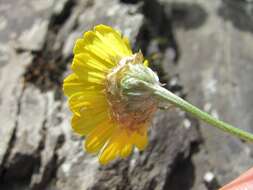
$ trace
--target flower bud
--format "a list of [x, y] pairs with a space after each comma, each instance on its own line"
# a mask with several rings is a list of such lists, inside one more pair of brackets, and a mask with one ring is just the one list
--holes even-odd
[[143, 57], [141, 51], [131, 56], [123, 58], [120, 62], [118, 66], [113, 69], [107, 76], [107, 95], [109, 102], [111, 106], [111, 115], [120, 123], [122, 123], [122, 126], [126, 126], [132, 128], [138, 126], [143, 123], [150, 121], [154, 112], [157, 108], [158, 101], [153, 97], [153, 93], [150, 89], [146, 87], [146, 84], [160, 85], [159, 80], [156, 74], [149, 68], [143, 64]]

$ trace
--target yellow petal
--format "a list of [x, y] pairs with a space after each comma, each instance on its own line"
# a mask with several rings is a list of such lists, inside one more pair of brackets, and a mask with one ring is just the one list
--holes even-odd
[[135, 144], [138, 149], [140, 150], [144, 150], [146, 147], [148, 143], [147, 130], [147, 129], [143, 127], [142, 131], [141, 132], [139, 131], [134, 132], [131, 137], [133, 144]]
[[88, 136], [85, 142], [85, 147], [88, 152], [97, 152], [103, 147], [106, 142], [111, 136], [112, 135], [114, 128], [115, 130], [115, 125], [110, 121], [109, 120], [105, 120], [105, 121], [101, 123], [93, 129], [89, 135]]
[[143, 64], [148, 67], [149, 65], [149, 64], [148, 60], [144, 60], [144, 63]]
[[86, 53], [93, 57], [94, 57], [99, 60], [103, 61], [107, 66], [112, 67], [116, 65], [117, 63], [113, 57], [110, 56], [112, 55], [107, 55], [106, 52], [105, 52], [98, 47], [97, 48], [93, 42], [91, 35], [89, 33], [91, 32], [86, 32], [83, 38], [77, 40], [75, 44], [74, 51], [73, 51], [75, 56], [76, 55]]
[[68, 102], [72, 112], [79, 116], [82, 115], [87, 114], [87, 109], [88, 111], [88, 112], [93, 109], [97, 111], [95, 112], [105, 112], [107, 109], [108, 105], [105, 95], [98, 91], [94, 90], [95, 91], [89, 90], [91, 91], [88, 90], [80, 92], [74, 94], [70, 97]]
[[101, 90], [105, 87], [97, 84], [87, 83], [87, 82], [85, 83], [79, 79], [77, 75], [73, 73], [74, 74], [71, 74], [67, 77], [64, 80], [63, 85], [63, 89], [64, 93], [66, 96], [70, 96], [76, 93], [85, 91], [90, 90], [96, 90], [103, 91]]
[[118, 149], [117, 144], [109, 144], [111, 145], [107, 147], [102, 153], [99, 158], [99, 162], [103, 165], [109, 164], [108, 163], [116, 158], [118, 154]]
[[97, 71], [84, 69], [80, 63], [75, 61], [77, 60], [75, 58], [74, 61], [71, 68], [73, 68], [72, 69], [78, 77], [84, 84], [88, 86], [88, 85], [92, 84], [105, 85], [106, 73], [98, 72]]
[[74, 58], [72, 67], [73, 71], [80, 69], [80, 71], [95, 71], [104, 73], [108, 73], [108, 72], [111, 67], [111, 66], [106, 64], [108, 63], [104, 61], [105, 60], [100, 59], [96, 56], [92, 54], [90, 54], [86, 52], [82, 53], [76, 54]]
[[120, 139], [121, 135], [121, 131], [118, 127], [113, 133], [107, 145], [104, 147], [99, 156], [99, 162], [104, 165], [115, 159], [118, 155], [120, 150], [121, 142], [119, 139]]
[[132, 151], [133, 146], [131, 140], [130, 141], [129, 131], [123, 128], [118, 129], [120, 130], [118, 135], [116, 141], [118, 141], [119, 147], [119, 156], [122, 158], [127, 158], [125, 157], [129, 156]]
[[120, 152], [120, 156], [121, 158], [125, 158], [129, 156], [131, 154], [133, 147], [133, 145], [131, 144], [126, 144], [121, 150]]
[[107, 65], [115, 66], [119, 61], [121, 58], [127, 56], [132, 55], [132, 52], [127, 38], [122, 38], [120, 33], [112, 28], [108, 26], [103, 25], [99, 25], [95, 27], [93, 31], [89, 31], [85, 33], [82, 39], [77, 40], [77, 41], [74, 48], [74, 54], [76, 55], [82, 53], [86, 53], [90, 55], [94, 56], [106, 62]]
[[113, 134], [111, 134], [111, 137], [108, 143], [101, 152], [100, 157], [99, 155], [99, 160], [101, 164], [106, 164], [111, 161], [115, 159], [119, 156], [122, 158], [127, 158], [125, 157], [129, 156], [132, 151], [133, 147], [131, 140], [129, 137], [129, 134], [127, 134], [127, 130], [126, 130], [122, 128], [118, 128], [114, 130]]
[[121, 36], [121, 33], [108, 26], [103, 25], [99, 25], [94, 28], [95, 32], [101, 40], [104, 43], [109, 47], [116, 53], [122, 57], [131, 55], [132, 53], [131, 49], [129, 48], [129, 44], [128, 39], [127, 41], [125, 37], [124, 40]]
[[80, 53], [84, 53], [86, 51], [85, 48], [85, 43], [83, 38], [79, 38], [81, 39], [77, 39], [73, 49], [73, 54], [76, 55]]
[[90, 52], [91, 52], [102, 59], [109, 63], [114, 63], [114, 65], [116, 65], [120, 58], [118, 54], [109, 47], [99, 39], [95, 32], [91, 31], [89, 31], [85, 33], [83, 38], [84, 40], [85, 45], [85, 49], [86, 49]]
[[108, 117], [108, 113], [107, 112], [95, 113], [97, 114], [88, 112], [87, 113], [85, 116], [81, 115], [83, 116], [74, 115], [71, 122], [72, 124], [72, 128], [74, 131], [75, 132], [81, 135], [86, 135], [92, 131], [96, 126], [97, 125], [103, 121]]

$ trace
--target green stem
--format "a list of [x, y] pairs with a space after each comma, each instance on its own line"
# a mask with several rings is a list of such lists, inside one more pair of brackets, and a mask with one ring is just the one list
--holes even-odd
[[194, 106], [176, 95], [162, 87], [157, 85], [151, 85], [146, 83], [145, 85], [149, 88], [153, 90], [155, 95], [160, 99], [176, 106], [198, 118], [213, 126], [231, 134], [248, 141], [253, 141], [253, 136], [252, 134], [238, 128], [234, 127], [233, 126], [229, 124], [219, 120], [213, 117], [207, 113]]

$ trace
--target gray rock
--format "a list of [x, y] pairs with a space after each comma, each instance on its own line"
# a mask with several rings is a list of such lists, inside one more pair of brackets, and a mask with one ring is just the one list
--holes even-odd
[[[1, 91], [0, 100], [0, 120], [1, 124], [0, 131], [1, 138], [0, 149], [0, 175], [3, 180], [3, 173], [17, 176], [12, 169], [19, 169], [17, 168], [11, 168], [16, 161], [15, 159], [21, 158], [18, 165], [22, 167], [24, 163], [18, 152], [27, 151], [27, 149], [21, 150], [23, 146], [15, 144], [17, 142], [25, 141], [27, 133], [33, 134], [33, 128], [30, 132], [25, 130], [30, 126], [25, 126], [27, 123], [32, 125], [29, 114], [33, 113], [33, 107], [29, 107], [29, 102], [24, 102], [28, 99], [25, 99], [26, 96], [32, 96], [33, 92], [25, 89], [25, 95], [23, 94], [24, 84], [23, 75], [27, 66], [32, 63], [33, 57], [29, 52], [17, 53], [14, 48], [17, 39], [24, 31], [33, 26], [37, 19], [45, 19], [50, 17], [50, 6], [52, 1], [43, 1], [37, 0], [32, 2], [19, 0], [15, 1], [11, 0], [7, 2], [0, 2], [1, 6], [0, 10], [1, 14], [1, 28], [0, 39], [1, 43], [0, 54], [0, 64], [1, 62], [0, 71], [0, 87]], [[34, 29], [39, 33], [36, 34], [39, 38], [42, 33], [35, 28]], [[34, 141], [35, 145], [37, 139], [33, 140], [35, 136], [27, 140]], [[34, 46], [35, 41], [30, 44]], [[20, 128], [19, 123], [24, 126]], [[16, 173], [22, 173], [22, 169], [20, 171]], [[29, 142], [29, 144], [33, 144], [33, 142]], [[25, 115], [25, 118], [21, 117]]]
[[[34, 47], [36, 51], [42, 45], [43, 41], [42, 37], [45, 37], [45, 33], [47, 30], [46, 25], [47, 27], [47, 21], [50, 17], [50, 15], [54, 0], [49, 0], [45, 1], [41, 0], [30, 1], [16, 0], [11, 0], [9, 1], [1, 2], [1, 9], [0, 9], [2, 21], [1, 28], [0, 40], [2, 43], [6, 43], [10, 40], [14, 40], [19, 48], [27, 48], [33, 50]], [[17, 38], [21, 38], [19, 43], [17, 42]]]
[[[197, 4], [208, 16], [206, 20], [202, 21], [200, 17], [196, 17], [195, 21], [198, 25], [189, 28], [176, 27], [175, 31], [181, 54], [178, 65], [172, 67], [173, 73], [179, 73], [184, 87], [187, 92], [187, 99], [194, 104], [209, 112], [214, 116], [226, 121], [242, 129], [252, 132], [252, 120], [253, 116], [252, 107], [253, 98], [252, 94], [253, 90], [252, 81], [253, 80], [252, 49], [253, 40], [249, 23], [251, 18], [245, 9], [250, 7], [251, 4], [246, 5], [246, 1], [222, 1], [218, 0], [208, 1], [184, 1], [166, 1], [168, 2], [181, 3], [181, 11], [186, 10], [189, 5]], [[208, 160], [215, 172], [220, 183], [223, 184], [231, 180], [247, 169], [252, 166], [252, 145], [245, 143], [234, 137], [201, 123], [201, 130], [205, 143], [205, 147], [208, 153]], [[240, 19], [244, 19], [240, 26], [237, 25]], [[181, 22], [187, 22], [187, 18], [182, 18]], [[239, 9], [235, 8], [232, 4], [236, 4]], [[166, 68], [166, 61], [164, 65]]]
[[47, 108], [46, 114], [44, 118], [47, 120], [44, 123], [44, 130], [43, 149], [40, 154], [40, 164], [38, 167], [38, 171], [33, 173], [30, 186], [31, 189], [44, 189], [54, 176], [55, 172], [57, 168], [57, 158], [58, 160], [57, 150], [64, 144], [65, 140], [64, 132], [62, 126], [63, 122], [65, 125], [67, 124], [62, 121], [71, 119], [68, 117], [63, 118], [63, 115], [61, 111], [61, 101], [54, 101], [54, 93], [50, 92], [46, 94], [47, 102], [46, 108]]
[[0, 69], [0, 88], [1, 92], [0, 97], [0, 121], [1, 125], [0, 130], [1, 137], [0, 150], [0, 171], [3, 170], [5, 162], [7, 158], [10, 153], [13, 143], [15, 139], [15, 132], [17, 128], [17, 116], [20, 111], [20, 104], [23, 86], [22, 76], [24, 72], [24, 68], [26, 65], [31, 63], [32, 57], [29, 53], [25, 53], [18, 55], [10, 48], [8, 54], [9, 59], [8, 63]]
[[64, 10], [64, 8], [69, 1], [70, 0], [60, 0], [53, 2], [55, 3], [53, 7], [53, 14], [58, 15], [62, 14]]
[[[76, 0], [73, 4], [72, 0], [50, 1], [37, 0], [33, 1], [18, 1], [10, 0], [11, 4], [21, 16], [12, 20], [7, 11], [4, 13], [9, 22], [1, 25], [4, 32], [0, 34], [0, 39], [10, 31], [15, 32], [13, 39], [20, 39], [14, 45], [21, 44], [18, 48], [25, 52], [19, 55], [13, 48], [0, 48], [4, 52], [14, 52], [6, 57], [7, 64], [0, 67], [0, 88], [2, 92], [0, 96], [0, 120], [3, 127], [0, 127], [1, 141], [0, 146], [0, 189], [29, 189], [38, 190], [42, 189], [55, 190], [84, 189], [139, 189], [154, 189], [158, 190], [167, 189], [189, 189], [193, 186], [195, 169], [194, 163], [199, 163], [199, 158], [192, 159], [193, 149], [198, 144], [199, 138], [196, 121], [176, 109], [158, 112], [155, 117], [149, 133], [150, 142], [148, 148], [142, 152], [135, 151], [127, 160], [117, 160], [106, 166], [99, 166], [96, 156], [88, 154], [82, 150], [82, 138], [73, 133], [70, 125], [71, 115], [65, 98], [52, 89], [41, 92], [38, 87], [22, 81], [23, 74], [29, 64], [33, 61], [33, 65], [36, 69], [36, 59], [27, 52], [33, 51], [35, 58], [45, 59], [39, 65], [43, 68], [43, 63], [52, 62], [48, 67], [48, 72], [46, 76], [50, 76], [50, 66], [57, 67], [63, 72], [62, 66], [68, 63], [68, 59], [72, 53], [72, 49], [75, 39], [97, 24], [107, 24], [121, 30], [123, 34], [129, 37], [132, 44], [138, 44], [136, 40], [145, 24], [144, 14], [140, 12], [140, 4], [129, 4], [116, 0]], [[174, 88], [179, 84], [177, 77], [169, 82], [169, 77], [163, 80]], [[163, 69], [164, 73], [169, 76], [173, 72], [168, 69]], [[36, 35], [40, 27], [43, 29], [40, 37]], [[20, 30], [14, 23], [20, 19]], [[172, 63], [171, 55], [164, 59]], [[41, 21], [39, 25], [35, 25], [38, 19]], [[55, 64], [59, 59], [62, 64]], [[44, 56], [40, 57], [40, 50]], [[35, 44], [30, 44], [31, 39]], [[41, 48], [46, 43], [45, 49]], [[32, 7], [30, 13], [28, 7]], [[23, 9], [19, 8], [22, 4]]]
[[16, 47], [17, 49], [35, 51], [41, 51], [44, 45], [47, 32], [48, 28], [48, 20], [42, 20], [38, 19], [40, 20], [36, 20], [31, 28], [22, 32], [22, 33], [17, 41]]
[[39, 92], [39, 90], [29, 85], [24, 91], [20, 99], [20, 105], [19, 112], [17, 116], [16, 126], [15, 137], [12, 148], [9, 154], [8, 159], [5, 164], [5, 167], [8, 169], [5, 175], [6, 180], [9, 180], [13, 178], [23, 178], [27, 176], [32, 171], [34, 166], [38, 160], [39, 155], [38, 154], [44, 140], [44, 129], [46, 109], [46, 100], [44, 96]]

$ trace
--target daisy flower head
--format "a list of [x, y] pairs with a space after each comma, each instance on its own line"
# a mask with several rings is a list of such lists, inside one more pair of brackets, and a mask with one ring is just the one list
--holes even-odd
[[158, 85], [160, 84], [157, 76], [147, 65], [147, 61], [145, 61], [141, 52], [133, 53], [131, 49], [127, 38], [123, 37], [117, 30], [105, 25], [98, 25], [92, 30], [85, 33], [82, 38], [77, 40], [74, 49], [74, 56], [71, 68], [73, 73], [64, 79], [63, 89], [65, 94], [68, 98], [69, 106], [73, 114], [73, 117], [71, 122], [73, 131], [85, 137], [83, 145], [87, 152], [94, 153], [98, 155], [101, 164], [106, 164], [118, 157], [124, 158], [130, 155], [134, 147], [143, 150], [148, 144], [147, 133], [152, 117], [157, 108], [158, 101], [153, 97], [151, 91], [144, 87], [147, 83]]

